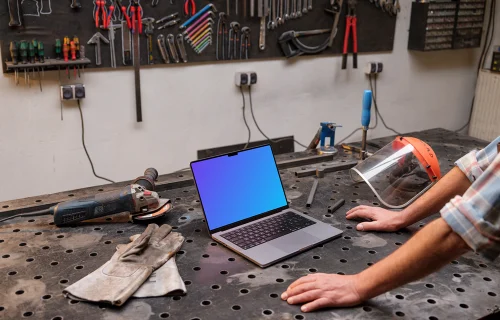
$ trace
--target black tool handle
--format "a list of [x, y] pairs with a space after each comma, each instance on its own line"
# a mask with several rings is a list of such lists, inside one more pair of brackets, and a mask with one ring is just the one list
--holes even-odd
[[357, 53], [353, 53], [353, 68], [357, 68]]
[[10, 27], [18, 27], [22, 25], [21, 19], [20, 16], [21, 16], [19, 4], [18, 1], [20, 0], [8, 0], [8, 6], [10, 19], [9, 24]]
[[101, 193], [95, 196], [73, 201], [63, 202], [51, 208], [55, 224], [58, 226], [70, 225], [76, 222], [92, 219], [127, 211], [130, 212], [134, 210], [134, 202], [130, 186], [125, 187], [127, 188]]
[[343, 69], [343, 70], [347, 68], [347, 54], [343, 54], [342, 59], [342, 65], [341, 69]]
[[134, 180], [133, 184], [138, 184], [142, 186], [148, 190], [153, 191], [155, 190], [155, 181], [156, 181], [158, 177], [158, 173], [156, 169], [152, 168], [149, 168], [145, 170], [144, 175], [139, 177]]
[[77, 9], [81, 8], [81, 5], [80, 0], [72, 0], [70, 7], [73, 9]]

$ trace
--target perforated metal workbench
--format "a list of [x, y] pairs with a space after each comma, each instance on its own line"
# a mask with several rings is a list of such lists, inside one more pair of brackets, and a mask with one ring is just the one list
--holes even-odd
[[[263, 270], [209, 239], [196, 193], [188, 172], [161, 177], [165, 182], [161, 196], [173, 199], [175, 208], [164, 221], [183, 234], [186, 241], [177, 256], [177, 263], [188, 290], [188, 295], [176, 298], [166, 297], [143, 299], [130, 299], [122, 308], [117, 308], [73, 301], [62, 297], [62, 290], [99, 267], [111, 257], [117, 244], [128, 242], [128, 236], [143, 232], [144, 226], [127, 223], [127, 215], [120, 215], [72, 228], [58, 228], [50, 223], [50, 217], [42, 217], [18, 219], [0, 225], [0, 319], [30, 318], [35, 319], [204, 319], [386, 319], [390, 318], [413, 319], [476, 319], [498, 310], [500, 303], [500, 264], [487, 262], [477, 254], [470, 253], [448, 265], [440, 271], [423, 279], [387, 293], [354, 308], [331, 309], [305, 314], [301, 313], [299, 306], [290, 306], [278, 297], [289, 284], [300, 276], [316, 272], [354, 274], [392, 253], [415, 232], [433, 218], [395, 233], [363, 233], [355, 230], [356, 222], [344, 219], [347, 210], [360, 204], [378, 205], [376, 198], [365, 184], [353, 185], [347, 171], [328, 173], [320, 180], [317, 193], [311, 208], [306, 208], [306, 200], [313, 182], [314, 177], [295, 178], [295, 171], [332, 162], [326, 162], [291, 168], [290, 160], [303, 159], [302, 164], [315, 162], [305, 152], [277, 156], [284, 185], [291, 206], [345, 231], [342, 237]], [[450, 171], [454, 161], [471, 149], [486, 146], [485, 142], [439, 129], [410, 134], [428, 142], [437, 153], [443, 173]], [[0, 203], [0, 212], [12, 209], [22, 212], [27, 207], [47, 205], [71, 194], [76, 198], [101, 189], [97, 187], [48, 196]], [[347, 203], [334, 214], [327, 213], [327, 207], [343, 197]], [[333, 159], [335, 163], [354, 159], [351, 153], [342, 151]], [[373, 141], [382, 146], [389, 142], [391, 137]]]

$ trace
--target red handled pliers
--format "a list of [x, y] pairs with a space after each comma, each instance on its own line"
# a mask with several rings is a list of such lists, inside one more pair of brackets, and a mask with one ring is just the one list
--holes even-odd
[[132, 27], [132, 23], [130, 19], [130, 18], [127, 13], [127, 9], [125, 5], [124, 7], [121, 2], [119, 0], [115, 0], [117, 5], [120, 9], [123, 15], [127, 22], [128, 27], [131, 31]]
[[353, 35], [352, 51], [353, 53], [353, 68], [357, 68], [357, 54], [358, 50], [357, 43], [357, 21], [356, 12], [357, 0], [348, 0], [348, 12], [346, 18], [346, 29], [345, 33], [343, 50], [342, 65], [342, 69], [346, 69], [347, 65], [347, 59], [349, 43], [350, 31], [352, 27]]
[[[196, 5], [194, 0], [185, 0], [184, 5], [184, 13], [186, 17], [190, 17], [195, 15], [196, 11]], [[189, 7], [191, 4], [191, 12], [189, 11]]]
[[[133, 2], [130, 8], [131, 13], [132, 27], [132, 32], [136, 32], [136, 26], [139, 33], [140, 34], [142, 34], [142, 9], [140, 5], [139, 4], [138, 0], [133, 0]], [[137, 22], [137, 27], [136, 24], [136, 20]]]
[[99, 19], [101, 11], [102, 13], [102, 25], [104, 29], [107, 29], [107, 13], [105, 5], [107, 3], [103, 0], [96, 0], [95, 2], [96, 6], [95, 15], [94, 20], [95, 18], [95, 24], [96, 28], [99, 28], [100, 26]]

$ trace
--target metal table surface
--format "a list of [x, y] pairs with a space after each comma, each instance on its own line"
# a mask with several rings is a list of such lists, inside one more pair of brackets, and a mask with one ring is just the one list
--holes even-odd
[[[111, 257], [117, 244], [127, 243], [129, 236], [142, 232], [145, 226], [127, 223], [127, 215], [123, 214], [74, 227], [58, 228], [51, 223], [51, 216], [19, 219], [0, 225], [0, 276], [2, 287], [0, 294], [0, 319], [30, 318], [35, 319], [187, 319], [390, 319], [476, 319], [491, 313], [500, 307], [500, 267], [498, 262], [490, 263], [477, 254], [469, 253], [428, 277], [383, 294], [357, 307], [327, 309], [311, 313], [301, 313], [299, 306], [290, 306], [278, 297], [296, 278], [315, 272], [350, 274], [359, 272], [393, 252], [436, 215], [406, 229], [393, 233], [369, 233], [355, 231], [356, 221], [347, 221], [344, 216], [348, 209], [358, 205], [380, 205], [366, 184], [353, 185], [347, 171], [328, 173], [319, 182], [318, 190], [311, 208], [306, 208], [306, 200], [313, 182], [313, 177], [296, 178], [294, 173], [299, 169], [328, 164], [324, 163], [295, 168], [280, 169], [282, 180], [291, 206], [344, 231], [342, 237], [264, 269], [260, 268], [210, 239], [205, 224], [197, 194], [193, 186], [161, 191], [162, 196], [174, 200], [174, 210], [164, 219], [187, 239], [177, 257], [177, 263], [188, 290], [187, 295], [180, 297], [163, 297], [143, 299], [131, 299], [121, 308], [73, 301], [63, 297], [62, 290], [96, 269]], [[440, 129], [434, 129], [417, 133], [409, 134], [427, 141], [437, 153], [443, 173], [449, 171], [454, 161], [472, 149], [485, 146], [486, 142]], [[332, 215], [327, 212], [327, 207], [343, 197], [347, 203]], [[340, 151], [333, 163], [355, 159], [350, 152]], [[391, 141], [390, 137], [372, 140], [382, 146]], [[282, 155], [277, 157], [278, 163], [294, 155]]]

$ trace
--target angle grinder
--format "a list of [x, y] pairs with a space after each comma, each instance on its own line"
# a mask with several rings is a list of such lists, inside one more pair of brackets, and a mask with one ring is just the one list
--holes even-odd
[[54, 221], [57, 226], [62, 226], [74, 224], [78, 222], [115, 214], [125, 212], [129, 212], [133, 221], [137, 222], [147, 220], [155, 219], [164, 215], [172, 209], [172, 205], [170, 199], [161, 199], [155, 189], [155, 181], [158, 176], [158, 172], [154, 168], [150, 168], [145, 171], [143, 175], [134, 180], [132, 184], [126, 186], [120, 189], [99, 193], [93, 196], [71, 201], [63, 202], [44, 210], [23, 214], [17, 215], [0, 220], [0, 222], [17, 217], [21, 217], [36, 216], [50, 214], [54, 216]]

